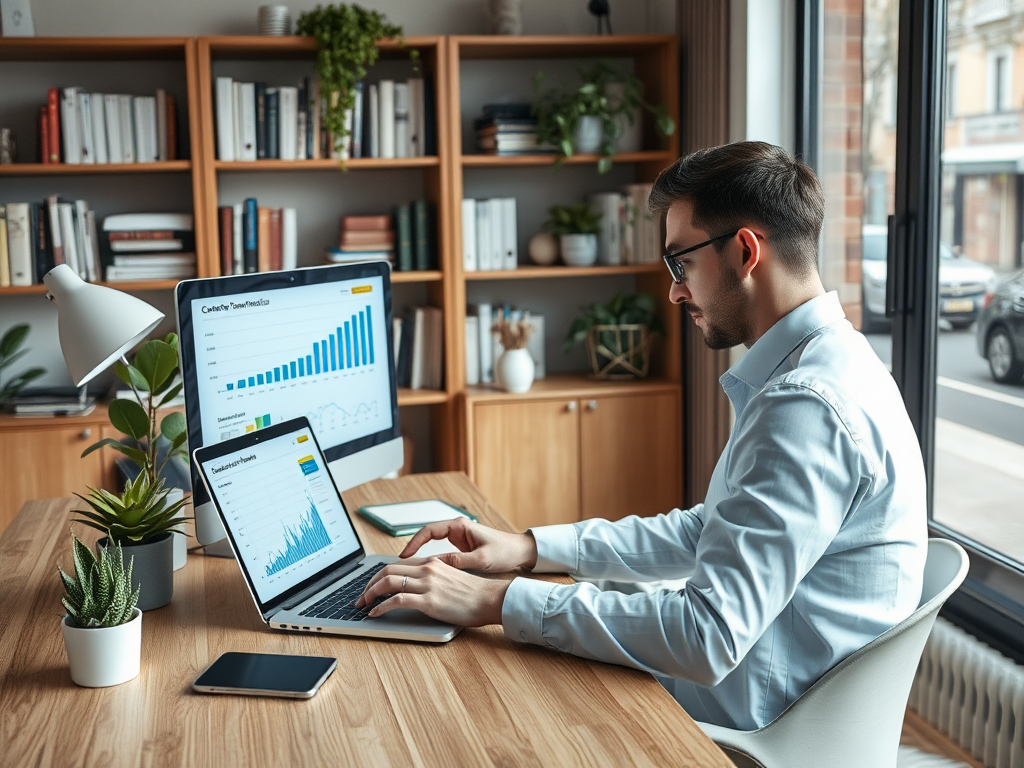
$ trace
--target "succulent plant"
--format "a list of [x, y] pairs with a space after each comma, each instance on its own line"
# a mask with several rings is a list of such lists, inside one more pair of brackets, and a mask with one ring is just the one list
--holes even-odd
[[71, 619], [78, 628], [114, 627], [131, 621], [139, 596], [139, 590], [131, 591], [131, 577], [134, 558], [130, 559], [126, 569], [123, 560], [123, 552], [119, 545], [109, 545], [101, 550], [98, 557], [72, 533], [75, 578], [58, 569], [65, 591], [61, 601]]
[[140, 472], [136, 479], [127, 484], [123, 493], [119, 496], [102, 489], [89, 488], [89, 496], [77, 495], [90, 505], [92, 511], [77, 510], [81, 517], [74, 520], [106, 533], [117, 544], [131, 544], [146, 543], [166, 532], [185, 533], [180, 527], [187, 518], [175, 516], [187, 502], [183, 499], [169, 504], [166, 498], [171, 489], [165, 489], [162, 479], [151, 483], [148, 473]]

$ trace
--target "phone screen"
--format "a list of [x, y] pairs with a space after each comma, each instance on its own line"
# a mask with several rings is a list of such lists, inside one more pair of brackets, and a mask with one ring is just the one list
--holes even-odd
[[313, 695], [336, 667], [336, 659], [327, 657], [228, 652], [223, 654], [194, 681], [193, 688], [199, 691], [215, 693], [219, 692], [308, 697]]

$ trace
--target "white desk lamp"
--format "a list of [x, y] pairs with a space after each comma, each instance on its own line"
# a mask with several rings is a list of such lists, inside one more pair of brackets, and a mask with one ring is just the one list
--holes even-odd
[[59, 342], [63, 356], [76, 386], [85, 384], [111, 365], [154, 330], [164, 318], [164, 314], [139, 299], [117, 290], [84, 282], [68, 265], [59, 265], [45, 275], [43, 281], [48, 289], [46, 298], [57, 305]]

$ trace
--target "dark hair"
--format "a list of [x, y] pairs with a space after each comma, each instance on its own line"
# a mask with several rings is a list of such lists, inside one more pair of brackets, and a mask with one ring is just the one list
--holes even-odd
[[[750, 225], [763, 227], [780, 261], [796, 274], [805, 275], [817, 269], [818, 242], [824, 216], [824, 197], [820, 183], [811, 168], [779, 147], [763, 142], [746, 141], [698, 150], [681, 158], [659, 175], [649, 196], [649, 207], [653, 213], [663, 213], [676, 202], [687, 201], [692, 205], [692, 225], [714, 236]], [[720, 253], [725, 246], [724, 241], [713, 244]]]

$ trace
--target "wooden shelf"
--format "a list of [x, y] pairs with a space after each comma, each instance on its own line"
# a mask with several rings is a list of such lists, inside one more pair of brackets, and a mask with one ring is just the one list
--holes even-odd
[[407, 406], [441, 404], [448, 402], [448, 396], [446, 392], [433, 390], [416, 390], [401, 388], [398, 391], [398, 406]]
[[97, 164], [78, 164], [56, 163], [51, 164], [33, 163], [21, 163], [10, 165], [0, 165], [0, 177], [8, 176], [17, 177], [40, 176], [82, 175], [161, 173], [191, 172], [193, 163], [189, 160], [170, 161], [147, 163]]
[[673, 35], [543, 35], [505, 36], [474, 35], [470, 36], [450, 36], [449, 45], [457, 47], [459, 57], [465, 59], [579, 58], [592, 57], [631, 57], [649, 54], [653, 48], [661, 46], [674, 46], [677, 40]]
[[[165, 290], [172, 289], [181, 281], [174, 279], [164, 280], [143, 280], [108, 283], [94, 283], [102, 286], [124, 291]], [[46, 286], [42, 284], [35, 284], [28, 286], [18, 286], [0, 287], [0, 296], [7, 295], [20, 295], [45, 294], [47, 290]]]
[[391, 283], [397, 283], [436, 282], [442, 280], [442, 272], [439, 270], [416, 270], [418, 271], [397, 272], [393, 271], [391, 274]]
[[[215, 59], [257, 59], [261, 60], [286, 59], [312, 59], [316, 52], [314, 38], [302, 36], [287, 36], [277, 37], [254, 35], [235, 35], [233, 36], [208, 36], [201, 39], [209, 45], [211, 57]], [[434, 36], [406, 37], [403, 45], [394, 40], [380, 40], [377, 45], [381, 59], [396, 59], [409, 58], [409, 50], [437, 47], [441, 38]]]
[[[478, 154], [460, 156], [464, 168], [479, 167], [513, 167], [536, 166], [553, 166], [556, 162], [556, 156], [548, 154], [503, 156]], [[676, 159], [672, 152], [664, 150], [655, 150], [615, 154], [612, 158], [613, 163], [663, 162], [666, 166]], [[603, 157], [595, 154], [579, 154], [563, 159], [561, 163], [567, 165], [596, 165]]]
[[7, 37], [0, 46], [0, 61], [101, 61], [124, 60], [187, 60], [187, 52], [194, 42], [192, 37], [57, 37], [13, 38]]
[[576, 267], [566, 266], [525, 266], [512, 270], [480, 271], [464, 272], [464, 278], [468, 281], [503, 280], [523, 279], [580, 277], [653, 273], [666, 271], [665, 265], [658, 263], [652, 264], [608, 266]]
[[[339, 160], [331, 159], [289, 161], [285, 160], [271, 159], [269, 160], [243, 161], [214, 161], [215, 170], [224, 172], [307, 171], [327, 170], [334, 171], [342, 170]], [[398, 158], [359, 158], [345, 161], [344, 170], [377, 170], [438, 167], [439, 159], [435, 156], [428, 157]]]
[[621, 380], [612, 381], [592, 379], [586, 372], [552, 374], [544, 379], [536, 379], [528, 392], [514, 394], [508, 393], [494, 386], [483, 386], [467, 387], [465, 392], [467, 401], [534, 400], [560, 398], [584, 398], [636, 394], [642, 392], [654, 392], [675, 391], [681, 388], [679, 384], [659, 379]]

